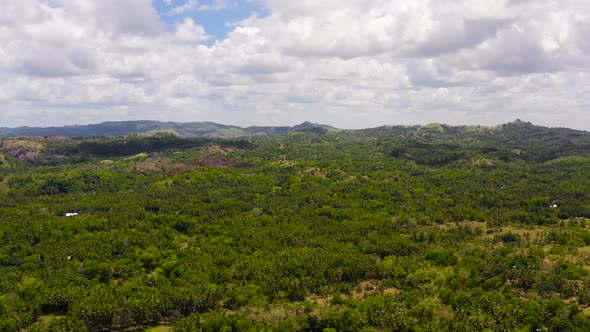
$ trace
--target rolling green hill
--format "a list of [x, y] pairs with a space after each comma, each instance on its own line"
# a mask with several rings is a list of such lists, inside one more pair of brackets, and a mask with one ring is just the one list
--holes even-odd
[[[307, 123], [270, 136], [263, 128], [251, 127], [247, 136], [229, 138], [184, 136], [145, 125], [143, 134], [108, 137], [25, 137], [0, 139], [0, 331], [207, 331], [590, 331], [590, 133], [561, 128], [546, 128], [518, 121], [495, 127], [431, 125], [421, 126], [392, 126], [361, 130], [332, 130]], [[240, 128], [198, 125], [191, 130], [236, 130]]]
[[106, 136], [120, 136], [134, 134], [152, 135], [156, 133], [165, 132], [172, 133], [180, 137], [190, 138], [199, 137], [239, 137], [257, 135], [262, 135], [314, 129], [319, 130], [336, 130], [331, 126], [313, 124], [308, 122], [292, 127], [251, 127], [245, 128], [208, 122], [197, 122], [185, 123], [150, 121], [124, 121], [122, 122], [104, 122], [99, 124], [58, 127], [37, 128], [31, 127], [7, 128], [0, 128], [0, 136], [8, 137], [21, 136], [30, 136], [37, 137], [48, 136], [83, 137]]

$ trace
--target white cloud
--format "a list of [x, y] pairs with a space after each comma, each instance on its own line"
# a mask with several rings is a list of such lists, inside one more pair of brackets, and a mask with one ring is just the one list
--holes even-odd
[[187, 17], [181, 22], [176, 24], [175, 31], [173, 38], [181, 42], [201, 42], [206, 40], [210, 38], [206, 33], [203, 27], [195, 23], [193, 19]]
[[[185, 0], [182, 5], [178, 5], [169, 10], [168, 14], [173, 15], [178, 15], [185, 14], [194, 10], [201, 11], [212, 11], [210, 10], [218, 11], [230, 7], [231, 3], [227, 0], [214, 0], [207, 3], [203, 3], [197, 0]], [[166, 3], [170, 6], [171, 1]]]
[[[232, 23], [227, 38], [204, 45], [211, 38], [204, 27], [190, 18], [182, 18], [167, 28], [149, 0], [6, 0], [0, 13], [0, 126], [61, 124], [147, 118], [166, 120], [209, 120], [239, 124], [291, 124], [308, 120], [344, 127], [361, 127], [400, 123], [433, 122], [494, 124], [520, 118], [546, 125], [558, 125], [589, 129], [590, 43], [590, 3], [572, 0], [553, 1], [383, 0], [267, 0], [264, 4], [270, 14], [264, 17], [254, 15], [241, 22]], [[211, 2], [163, 0], [175, 14], [232, 7], [234, 2], [218, 1]]]
[[184, 4], [176, 6], [169, 11], [170, 14], [179, 15], [188, 12], [192, 10], [198, 6], [198, 4], [197, 0], [187, 0]]
[[199, 10], [202, 11], [207, 11], [212, 10], [217, 11], [225, 9], [231, 7], [231, 6], [235, 7], [238, 5], [234, 3], [233, 4], [231, 3], [227, 0], [214, 0], [212, 3], [208, 4], [203, 4], [199, 6]]

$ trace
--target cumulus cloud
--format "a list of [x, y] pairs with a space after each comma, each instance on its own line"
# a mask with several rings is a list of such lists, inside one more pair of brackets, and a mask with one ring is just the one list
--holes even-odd
[[175, 7], [171, 9], [169, 13], [177, 15], [187, 12], [192, 10], [198, 6], [198, 4], [197, 0], [188, 0], [183, 4]]
[[[184, 0], [184, 3], [176, 6], [169, 10], [168, 14], [178, 15], [190, 12], [195, 10], [199, 11], [220, 10], [230, 7], [230, 3], [226, 0], [215, 0], [207, 2], [203, 2], [196, 0]], [[166, 2], [169, 6], [172, 2], [168, 0]]]
[[[243, 125], [260, 124], [292, 124], [307, 120], [327, 123], [342, 127], [355, 127], [434, 122], [495, 124], [521, 118], [545, 125], [555, 125], [589, 129], [590, 115], [587, 99], [590, 82], [590, 14], [590, 5], [582, 1], [468, 0], [322, 0], [256, 0], [268, 15], [253, 14], [245, 20], [226, 24], [230, 30], [225, 39], [213, 40], [206, 26], [185, 14], [195, 10], [219, 10], [239, 4], [227, 1], [162, 0], [163, 12], [158, 13], [151, 0], [5, 0], [0, 15], [0, 126], [87, 123], [109, 120], [150, 119], [189, 121], [209, 120]], [[170, 22], [170, 12], [177, 16]]]
[[210, 38], [206, 33], [203, 27], [195, 23], [193, 19], [187, 17], [181, 22], [176, 24], [176, 27], [174, 35], [175, 39], [181, 42], [199, 42], [204, 41]]

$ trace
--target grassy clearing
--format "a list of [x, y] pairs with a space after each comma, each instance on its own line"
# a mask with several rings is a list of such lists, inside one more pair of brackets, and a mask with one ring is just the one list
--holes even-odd
[[[380, 294], [388, 294], [393, 295], [398, 293], [400, 291], [396, 288], [392, 287], [382, 287], [379, 281], [375, 280], [366, 280], [368, 281], [363, 281], [349, 294], [341, 294], [340, 297], [345, 300], [348, 299], [361, 299], [365, 298], [369, 296], [374, 296]], [[333, 295], [324, 296], [314, 295], [306, 297], [306, 301], [315, 302], [322, 305], [329, 303], [334, 297]]]
[[6, 157], [2, 154], [0, 154], [0, 168], [3, 167], [7, 168], [11, 166], [9, 162], [7, 161]]
[[16, 149], [21, 148], [30, 151], [41, 151], [45, 150], [45, 145], [39, 142], [34, 141], [30, 140], [7, 140], [5, 141], [4, 142], [4, 146], [9, 149]]
[[162, 325], [155, 327], [146, 329], [141, 331], [142, 332], [171, 332], [175, 330], [172, 327], [163, 325]]
[[139, 153], [135, 155], [130, 157], [125, 158], [122, 160], [129, 161], [141, 161], [146, 159], [150, 156], [149, 155], [148, 153]]
[[548, 227], [530, 225], [522, 226], [512, 226], [490, 227], [487, 222], [471, 221], [462, 221], [464, 222], [450, 223], [446, 223], [435, 226], [440, 230], [447, 230], [457, 229], [460, 227], [467, 227], [475, 229], [480, 228], [482, 231], [482, 239], [493, 239], [500, 234], [511, 233], [518, 235], [522, 238], [534, 242], [542, 239], [545, 231], [549, 229]]
[[11, 176], [5, 176], [0, 182], [0, 192], [6, 193], [8, 190], [9, 189], [8, 184], [11, 178]]

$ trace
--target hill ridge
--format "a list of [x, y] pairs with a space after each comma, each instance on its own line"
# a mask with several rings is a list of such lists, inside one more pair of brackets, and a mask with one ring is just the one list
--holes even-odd
[[[135, 134], [150, 136], [162, 132], [170, 133], [183, 138], [194, 138], [199, 137], [214, 138], [231, 138], [278, 134], [290, 132], [310, 132], [323, 133], [332, 131], [341, 130], [333, 126], [306, 121], [293, 126], [252, 126], [244, 127], [207, 121], [197, 122], [185, 122], [146, 120], [127, 120], [123, 121], [107, 121], [95, 124], [40, 127], [21, 126], [12, 128], [0, 127], [0, 137], [18, 137], [26, 136], [33, 137], [54, 136], [75, 137], [120, 136]], [[425, 133], [437, 131], [441, 133], [473, 132], [488, 133], [495, 130], [537, 132], [557, 132], [578, 135], [590, 133], [586, 131], [561, 127], [548, 127], [536, 125], [530, 122], [517, 119], [514, 121], [494, 126], [476, 125], [451, 125], [439, 123], [432, 123], [420, 125], [383, 125], [379, 127], [347, 130], [361, 133], [382, 134], [389, 135], [393, 133], [400, 134], [417, 129]]]
[[293, 126], [255, 126], [243, 127], [218, 123], [209, 121], [197, 122], [183, 122], [148, 120], [129, 120], [127, 121], [107, 121], [95, 124], [40, 127], [34, 127], [24, 126], [12, 128], [0, 127], [0, 136], [8, 137], [25, 136], [54, 136], [77, 137], [112, 136], [122, 136], [132, 134], [152, 135], [161, 132], [169, 132], [181, 137], [189, 138], [200, 137], [213, 137], [226, 138], [273, 134], [314, 129], [329, 131], [337, 130], [337, 128], [328, 125], [316, 124], [307, 121], [301, 124]]

